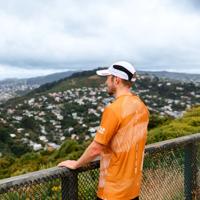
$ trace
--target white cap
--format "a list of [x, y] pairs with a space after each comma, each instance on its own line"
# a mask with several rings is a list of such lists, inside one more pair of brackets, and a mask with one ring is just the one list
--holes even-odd
[[96, 71], [97, 75], [104, 76], [113, 75], [125, 80], [128, 80], [134, 82], [136, 80], [135, 76], [133, 76], [136, 72], [135, 68], [134, 67], [131, 63], [124, 61], [120, 61], [118, 62], [117, 62], [111, 65], [108, 69], [102, 70], [100, 70]]

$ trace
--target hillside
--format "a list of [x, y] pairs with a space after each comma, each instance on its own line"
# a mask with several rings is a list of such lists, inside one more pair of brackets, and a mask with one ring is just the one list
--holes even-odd
[[[93, 137], [98, 126], [103, 108], [113, 99], [107, 95], [104, 83], [105, 79], [99, 77], [95, 75], [95, 70], [82, 72], [77, 73], [68, 78], [63, 79], [55, 82], [46, 84], [24, 96], [12, 99], [8, 101], [4, 104], [0, 105], [0, 155], [6, 155], [11, 154], [16, 156], [20, 156], [27, 152], [47, 149], [48, 147], [57, 148], [67, 139], [75, 139], [78, 141], [87, 141]], [[133, 89], [145, 102], [151, 112], [151, 116], [149, 129], [155, 128], [158, 124], [162, 124], [174, 118], [182, 116], [183, 111], [200, 102], [200, 86], [196, 85], [192, 82], [188, 83], [182, 82], [172, 82], [147, 75], [138, 75], [138, 79]]]
[[196, 106], [191, 109], [187, 110], [181, 118], [175, 119], [169, 122], [167, 122], [163, 124], [162, 125], [150, 130], [148, 134], [148, 143], [153, 143], [157, 142], [174, 138], [192, 134], [199, 133], [200, 133], [200, 106]]
[[[90, 143], [91, 139], [87, 141], [77, 141], [76, 139], [70, 140], [72, 139], [67, 139], [58, 150], [50, 151], [42, 151], [34, 153], [34, 152], [27, 153], [20, 157], [21, 158], [16, 158], [10, 155], [9, 156], [5, 156], [0, 159], [0, 179], [21, 174], [46, 168], [55, 166], [61, 161], [65, 159], [77, 159], [88, 145]], [[148, 136], [148, 143], [152, 143], [168, 139], [179, 137], [185, 135], [192, 134], [200, 132], [200, 106], [196, 106], [186, 112], [185, 112], [183, 117], [170, 121], [157, 121], [157, 127], [149, 131]]]

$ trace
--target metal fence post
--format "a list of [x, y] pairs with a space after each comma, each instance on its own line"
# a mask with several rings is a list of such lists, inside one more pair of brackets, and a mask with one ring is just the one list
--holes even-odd
[[197, 185], [197, 171], [198, 173], [197, 164], [197, 147], [195, 143], [190, 143], [185, 146], [184, 169], [184, 181], [185, 199], [188, 200], [194, 200], [198, 197], [196, 197]]
[[62, 178], [61, 180], [62, 194], [62, 200], [78, 200], [78, 179], [77, 172], [73, 171], [71, 171], [70, 175], [67, 176]]

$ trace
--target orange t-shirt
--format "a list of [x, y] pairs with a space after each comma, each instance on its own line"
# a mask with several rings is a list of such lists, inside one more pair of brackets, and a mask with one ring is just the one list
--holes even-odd
[[147, 131], [147, 127], [149, 119], [149, 113], [147, 108], [137, 95], [130, 94], [119, 96], [112, 104], [111, 104], [106, 107], [104, 111], [99, 129], [98, 129], [94, 140], [99, 143], [105, 145], [104, 151], [101, 155], [100, 166], [100, 173], [98, 190], [97, 195], [100, 198], [106, 200], [127, 200], [132, 199], [139, 196], [140, 190], [141, 180], [143, 161], [144, 150], [146, 141]]

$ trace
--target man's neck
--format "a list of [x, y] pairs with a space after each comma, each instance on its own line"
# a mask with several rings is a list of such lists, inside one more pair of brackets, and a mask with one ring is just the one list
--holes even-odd
[[121, 89], [118, 89], [114, 95], [115, 98], [119, 98], [117, 97], [124, 95], [131, 94], [131, 89], [129, 88], [125, 88]]

